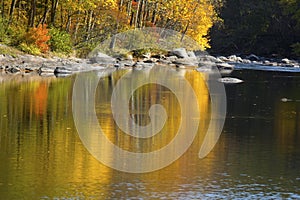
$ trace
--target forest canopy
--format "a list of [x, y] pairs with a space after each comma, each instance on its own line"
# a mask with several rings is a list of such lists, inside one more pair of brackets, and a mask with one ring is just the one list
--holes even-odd
[[135, 28], [152, 27], [166, 28], [180, 32], [184, 36], [189, 36], [199, 43], [202, 49], [210, 49], [210, 53], [227, 55], [235, 53], [244, 54], [253, 53], [263, 55], [300, 56], [300, 0], [184, 0], [63, 0], [0, 0], [0, 43], [15, 46], [28, 53], [35, 54], [45, 53], [50, 50], [65, 54], [71, 53], [74, 49], [81, 56], [86, 55], [102, 41], [118, 33]]
[[[198, 42], [203, 49], [210, 47], [209, 44], [208, 34], [217, 16], [212, 3], [208, 0], [187, 0], [185, 1], [177, 0], [74, 0], [0, 0], [0, 42], [18, 46], [23, 50], [32, 53], [44, 52], [48, 49], [44, 46], [48, 44], [52, 50], [66, 52], [71, 51], [68, 46], [72, 46], [76, 49], [81, 49], [81, 54], [86, 54], [98, 44], [98, 43], [117, 33], [135, 28], [152, 27], [161, 27], [178, 31], [184, 35], [188, 35]], [[49, 39], [47, 35], [51, 35]]]

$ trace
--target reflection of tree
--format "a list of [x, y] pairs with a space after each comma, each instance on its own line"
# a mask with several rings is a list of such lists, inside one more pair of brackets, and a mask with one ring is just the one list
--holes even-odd
[[[0, 85], [0, 156], [1, 160], [0, 171], [0, 181], [3, 185], [0, 189], [1, 198], [8, 199], [12, 197], [20, 199], [25, 198], [39, 198], [42, 196], [56, 197], [65, 195], [67, 189], [72, 197], [76, 194], [76, 188], [73, 186], [85, 180], [88, 181], [102, 174], [103, 182], [107, 173], [107, 168], [101, 165], [91, 157], [81, 144], [80, 140], [76, 135], [76, 131], [73, 124], [71, 102], [72, 92], [72, 79], [38, 79], [32, 78], [25, 81], [14, 80], [5, 82]], [[92, 191], [90, 190], [86, 195], [92, 195]]]
[[35, 114], [39, 115], [43, 115], [45, 111], [47, 105], [48, 93], [48, 84], [45, 82], [41, 82], [34, 92], [33, 98], [35, 107]]
[[[166, 87], [156, 84], [148, 84], [139, 88], [133, 92], [129, 104], [129, 108], [130, 116], [137, 125], [144, 126], [150, 124], [149, 110], [152, 105], [159, 104], [165, 108], [168, 116], [166, 123], [161, 132], [148, 139], [137, 139], [126, 134], [118, 128], [114, 122], [111, 109], [103, 108], [102, 105], [110, 105], [110, 100], [100, 96], [109, 89], [111, 93], [113, 89], [121, 76], [119, 76], [118, 72], [114, 72], [111, 79], [113, 80], [112, 88], [107, 84], [110, 80], [110, 78], [104, 78], [100, 83], [98, 87], [97, 98], [97, 104], [96, 108], [98, 117], [100, 124], [108, 138], [114, 143], [125, 150], [136, 152], [151, 152], [159, 149], [170, 143], [175, 136], [179, 128], [181, 121], [181, 108], [175, 95]], [[192, 149], [195, 154], [193, 160], [198, 160], [198, 153], [208, 126], [209, 108], [210, 99], [205, 80], [206, 77], [199, 73], [195, 73], [194, 71], [181, 71], [170, 77], [165, 77], [176, 83], [181, 79], [186, 78], [193, 88], [198, 98], [198, 102], [200, 109], [200, 117], [192, 120], [200, 120], [199, 134]], [[122, 87], [122, 91], [132, 91], [132, 84], [136, 79], [148, 77], [147, 71], [132, 71], [132, 81], [130, 78], [126, 79], [120, 87]], [[184, 158], [172, 165], [175, 169], [173, 170], [182, 171], [186, 161]], [[186, 107], [190, 106], [189, 94], [185, 94], [183, 102], [182, 109], [187, 109]], [[149, 161], [149, 165], [155, 165], [155, 162], [160, 162], [152, 160], [153, 161]], [[182, 124], [183, 130], [189, 125], [187, 124]], [[113, 157], [113, 152], [105, 152]], [[119, 99], [124, 99], [121, 93]], [[178, 91], [184, 94], [185, 91]], [[157, 123], [155, 120], [151, 123]]]
[[[47, 196], [51, 198], [60, 197], [75, 197], [81, 190], [83, 196], [88, 197], [107, 198], [114, 189], [113, 181], [118, 182], [121, 176], [131, 179], [132, 176], [116, 172], [102, 165], [88, 153], [78, 137], [73, 123], [71, 98], [72, 94], [72, 86], [73, 78], [69, 79], [34, 80], [21, 83], [11, 81], [0, 85], [0, 156], [1, 160], [0, 171], [0, 181], [7, 186], [0, 186], [0, 193], [2, 198], [14, 196], [21, 199], [27, 196]], [[116, 125], [112, 117], [110, 103], [112, 90], [118, 80], [124, 72], [118, 71], [111, 75], [100, 80], [95, 98], [96, 102], [96, 109], [101, 126], [109, 139], [128, 150], [149, 151], [160, 148], [169, 142], [174, 136], [180, 122], [180, 108], [175, 96], [166, 88], [155, 85], [148, 85], [135, 92], [133, 96], [139, 104], [133, 102], [131, 113], [137, 124], [143, 124], [148, 122], [148, 112], [151, 105], [158, 102], [165, 107], [170, 117], [161, 133], [150, 139], [139, 141], [121, 132]], [[189, 72], [184, 75], [195, 90], [198, 97], [201, 115], [199, 134], [205, 129], [205, 120], [207, 116], [209, 100], [208, 92], [202, 74]], [[171, 166], [173, 175], [183, 172], [192, 173], [185, 168], [191, 157], [185, 157]], [[166, 170], [155, 174], [148, 174], [144, 176], [144, 181], [159, 180], [169, 179], [170, 171]], [[198, 155], [200, 139], [192, 149], [194, 160], [198, 160]], [[113, 151], [103, 148], [103, 153], [113, 158]], [[175, 177], [171, 177], [175, 184], [181, 181]], [[156, 187], [157, 191], [168, 189]], [[189, 98], [184, 99], [188, 107]], [[13, 183], [13, 186], [8, 187], [7, 183]], [[114, 175], [117, 180], [112, 180]], [[85, 185], [90, 186], [85, 189]]]
[[286, 153], [293, 151], [297, 151], [298, 147], [296, 145], [298, 140], [299, 142], [300, 138], [300, 108], [299, 103], [295, 102], [290, 102], [286, 103], [282, 102], [278, 102], [275, 107], [275, 122], [274, 122], [276, 134], [279, 144], [280, 150]]

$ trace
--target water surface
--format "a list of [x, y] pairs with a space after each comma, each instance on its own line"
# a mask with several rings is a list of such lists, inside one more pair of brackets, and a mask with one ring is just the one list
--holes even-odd
[[[210, 114], [210, 98], [205, 82], [210, 76], [194, 71], [179, 70], [178, 76], [185, 77], [194, 88], [198, 97], [201, 111], [201, 120], [197, 137], [190, 149], [177, 161], [168, 167], [155, 172], [144, 174], [134, 174], [119, 172], [101, 164], [86, 150], [79, 137], [73, 120], [72, 109], [72, 90], [75, 77], [61, 78], [12, 78], [0, 84], [0, 199], [161, 199], [190, 199], [243, 198], [253, 199], [270, 198], [300, 198], [300, 91], [300, 75], [296, 73], [264, 72], [241, 70], [235, 71], [230, 75], [244, 80], [244, 84], [226, 85], [228, 114], [222, 135], [212, 152], [204, 159], [198, 159], [199, 148], [208, 125]], [[112, 117], [110, 102], [112, 91], [119, 79], [126, 71], [117, 71], [111, 75], [102, 77], [97, 88], [95, 109], [101, 126], [110, 140], [120, 147], [135, 152], [156, 150], [169, 143], [180, 122], [180, 107], [174, 94], [166, 88], [155, 84], [146, 85], [135, 92], [131, 102], [130, 111], [135, 122], [142, 125], [149, 123], [148, 110], [152, 104], [159, 103], [165, 107], [169, 117], [166, 126], [161, 133], [150, 139], [141, 141], [125, 135], [117, 126]], [[105, 154], [113, 156], [109, 149], [104, 149]], [[290, 101], [282, 101], [283, 97]], [[179, 77], [174, 77], [175, 82]]]

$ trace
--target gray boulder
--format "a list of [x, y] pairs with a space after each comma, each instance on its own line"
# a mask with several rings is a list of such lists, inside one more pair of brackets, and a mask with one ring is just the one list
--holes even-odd
[[172, 62], [175, 64], [179, 65], [192, 66], [198, 66], [198, 60], [195, 58], [181, 58], [183, 59], [178, 59]]
[[55, 68], [48, 67], [44, 66], [43, 66], [38, 69], [38, 73], [40, 74], [44, 73], [42, 74], [54, 74]]
[[204, 63], [208, 62], [209, 63], [215, 63], [220, 61], [220, 60], [213, 56], [207, 55], [200, 55], [202, 56], [198, 56], [198, 58], [199, 62]]
[[173, 55], [174, 55], [179, 58], [188, 58], [189, 56], [185, 48], [177, 48], [179, 49], [175, 49], [170, 52], [172, 56]]
[[110, 64], [114, 64], [116, 63], [116, 59], [105, 54], [98, 52], [94, 57], [90, 58], [90, 62], [93, 64], [104, 64], [108, 65]]
[[196, 59], [197, 58], [194, 52], [192, 51], [188, 51], [187, 53], [190, 58], [195, 58]]

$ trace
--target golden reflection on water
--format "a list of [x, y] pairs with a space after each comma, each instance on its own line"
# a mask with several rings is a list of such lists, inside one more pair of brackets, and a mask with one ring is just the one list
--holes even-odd
[[[80, 198], [89, 198], [102, 199], [129, 197], [153, 198], [165, 196], [169, 196], [175, 191], [173, 198], [178, 198], [181, 193], [188, 191], [205, 194], [214, 180], [217, 188], [227, 180], [215, 174], [230, 167], [221, 160], [230, 157], [229, 153], [223, 153], [228, 146], [238, 144], [234, 138], [223, 138], [209, 156], [199, 162], [198, 153], [208, 126], [210, 115], [210, 98], [205, 82], [209, 77], [203, 74], [192, 71], [183, 71], [179, 74], [187, 79], [195, 90], [200, 108], [200, 118], [199, 133], [191, 147], [184, 156], [168, 167], [153, 173], [143, 174], [129, 174], [115, 171], [103, 165], [91, 156], [82, 144], [77, 134], [72, 115], [72, 89], [74, 77], [64, 79], [46, 78], [29, 79], [25, 81], [14, 81], [0, 83], [0, 195], [1, 199]], [[114, 87], [125, 71], [116, 71], [112, 76], [104, 77], [100, 80], [97, 90], [96, 99], [96, 111], [102, 128], [109, 139], [116, 144], [126, 150], [147, 152], [160, 148], [170, 142], [179, 125], [181, 112], [176, 98], [167, 88], [153, 84], [147, 85], [137, 90], [133, 95], [131, 102], [131, 113], [136, 123], [143, 125], [149, 123], [147, 112], [153, 103], [161, 103], [167, 111], [169, 117], [165, 128], [157, 135], [149, 139], [139, 140], [124, 134], [117, 126], [113, 120], [110, 106], [110, 96]], [[275, 116], [276, 133], [282, 143], [286, 144], [298, 139], [295, 130], [299, 133], [299, 110], [287, 120], [282, 113], [290, 109], [291, 104], [281, 104], [276, 107], [279, 114]], [[232, 174], [242, 173], [238, 165], [230, 166]], [[113, 156], [113, 152], [109, 149], [103, 149], [103, 153]], [[229, 183], [229, 187], [234, 187], [234, 183]], [[255, 155], [253, 155], [253, 161], [255, 164]], [[188, 106], [188, 98], [185, 102]], [[241, 154], [237, 154], [238, 159]]]
[[[103, 98], [103, 91], [110, 91], [110, 93], [105, 95], [110, 96], [119, 79], [124, 75], [125, 71], [118, 71], [110, 77], [104, 77], [100, 82], [96, 96], [96, 110], [101, 127], [108, 138], [115, 144], [125, 150], [135, 152], [151, 152], [160, 149], [171, 142], [171, 141], [177, 133], [181, 122], [181, 108], [175, 95], [167, 88], [161, 85], [155, 84], [148, 84], [136, 90], [133, 94], [130, 103], [130, 117], [134, 119], [135, 123], [141, 126], [144, 126], [150, 123], [149, 110], [152, 105], [157, 104], [163, 105], [167, 112], [168, 119], [162, 131], [149, 139], [134, 138], [126, 134], [115, 124], [110, 106], [111, 100], [108, 98]], [[194, 89], [197, 97], [200, 110], [200, 115], [198, 119], [200, 118], [199, 132], [204, 133], [207, 125], [207, 117], [209, 117], [209, 95], [203, 75], [199, 73], [192, 73], [192, 71], [183, 71], [180, 76], [184, 76], [190, 83]], [[189, 105], [189, 100], [187, 96], [184, 101], [184, 106]], [[178, 79], [174, 78], [174, 82], [178, 81]], [[130, 87], [130, 83], [129, 85], [126, 87]], [[130, 88], [124, 88], [125, 90]]]
[[[105, 187], [110, 184], [114, 171], [98, 162], [86, 151], [76, 133], [71, 112], [71, 100], [73, 79], [42, 79], [36, 78], [23, 81], [15, 81], [5, 82], [0, 85], [1, 108], [0, 112], [1, 120], [1, 161], [0, 192], [2, 197], [19, 197], [32, 195], [37, 197], [48, 196], [52, 197], [59, 196], [81, 195], [75, 194], [78, 187], [88, 184], [90, 188], [83, 191], [79, 189], [83, 195], [91, 195], [95, 193], [105, 196], [105, 190], [101, 190], [101, 185]], [[169, 142], [177, 131], [180, 120], [180, 107], [176, 98], [168, 89], [157, 85], [146, 85], [135, 92], [132, 98], [131, 107], [131, 113], [136, 122], [142, 125], [149, 123], [147, 112], [152, 104], [157, 103], [162, 104], [168, 112], [169, 117], [165, 129], [154, 137], [142, 141], [124, 134], [116, 125], [112, 117], [110, 106], [110, 96], [115, 85], [124, 72], [119, 71], [109, 77], [105, 77], [99, 82], [98, 91], [99, 101], [96, 107], [98, 112], [101, 125], [108, 137], [116, 144], [125, 149], [135, 151], [151, 151], [161, 148]], [[198, 97], [201, 114], [201, 118], [199, 131], [205, 131], [205, 119], [208, 114], [209, 95], [203, 77], [200, 73], [187, 72], [184, 75], [194, 88]], [[185, 164], [178, 162], [172, 166], [173, 173], [179, 173]], [[109, 149], [104, 149], [106, 155], [114, 155]], [[159, 176], [163, 179], [170, 174], [162, 175], [163, 169]]]

